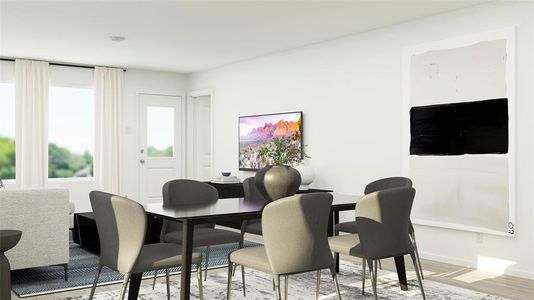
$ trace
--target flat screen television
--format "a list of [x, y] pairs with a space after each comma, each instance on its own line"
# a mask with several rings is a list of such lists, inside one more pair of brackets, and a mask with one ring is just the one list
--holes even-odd
[[475, 154], [503, 154], [508, 152], [509, 137], [508, 126], [508, 99], [502, 98], [488, 100], [412, 107], [410, 111], [410, 130], [411, 134], [410, 155], [452, 155]]
[[269, 158], [262, 156], [259, 150], [263, 147], [269, 147], [275, 138], [284, 138], [289, 139], [292, 143], [296, 143], [300, 150], [302, 157], [302, 149], [303, 145], [302, 134], [302, 111], [291, 112], [246, 116], [239, 117], [239, 170], [244, 170], [255, 171], [273, 163]]

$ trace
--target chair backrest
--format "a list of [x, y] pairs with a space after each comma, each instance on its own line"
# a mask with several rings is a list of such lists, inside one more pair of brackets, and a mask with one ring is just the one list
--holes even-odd
[[198, 181], [186, 179], [176, 179], [165, 183], [162, 190], [163, 196], [163, 205], [166, 206], [178, 205], [197, 204], [204, 204], [215, 203], [218, 199], [218, 193], [216, 188], [206, 183]]
[[146, 214], [143, 206], [133, 200], [107, 193], [98, 191], [93, 191], [89, 193], [91, 205], [93, 210], [99, 236], [101, 249], [100, 256], [100, 263], [108, 267], [124, 274], [130, 272], [135, 264], [143, 246], [146, 232]]
[[297, 273], [326, 268], [334, 267], [334, 261], [328, 243], [327, 230], [333, 195], [326, 193], [311, 193], [309, 194], [299, 194], [274, 201], [266, 205], [262, 214], [262, 229], [266, 251], [272, 272], [276, 275]]
[[243, 181], [244, 197], [245, 200], [248, 201], [254, 200], [255, 201], [268, 201], [270, 200], [266, 199], [257, 187], [255, 181], [255, 177], [248, 177]]
[[[206, 183], [198, 181], [186, 179], [176, 179], [165, 183], [162, 189], [163, 197], [163, 206], [183, 205], [204, 204], [208, 204], [217, 202], [219, 197], [218, 192], [216, 188]], [[163, 220], [162, 230], [160, 236], [160, 241], [164, 243], [164, 237], [168, 232], [181, 231], [182, 227], [181, 223], [167, 220]], [[201, 227], [213, 228], [216, 224], [199, 224], [194, 227], [196, 228]]]
[[409, 237], [409, 227], [411, 210], [415, 193], [415, 189], [410, 187], [402, 187], [383, 190], [366, 195], [359, 199], [356, 205], [356, 223], [363, 253], [369, 258], [375, 259], [402, 255], [410, 253], [414, 250]]
[[365, 189], [364, 194], [369, 194], [378, 191], [392, 188], [405, 187], [412, 187], [412, 182], [409, 178], [403, 177], [388, 177], [390, 178], [385, 178], [374, 181], [366, 185]]

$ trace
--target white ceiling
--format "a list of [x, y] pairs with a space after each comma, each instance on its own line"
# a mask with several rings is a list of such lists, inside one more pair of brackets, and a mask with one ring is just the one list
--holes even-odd
[[[29, 58], [85, 64], [105, 65], [189, 73], [213, 68], [235, 62], [353, 34], [406, 21], [475, 5], [485, 1], [398, 1], [356, 1], [334, 2], [289, 1], [237, 2], [215, 1], [202, 2], [152, 1], [0, 1], [0, 56]], [[112, 35], [126, 36], [126, 41], [118, 43], [109, 40]]]

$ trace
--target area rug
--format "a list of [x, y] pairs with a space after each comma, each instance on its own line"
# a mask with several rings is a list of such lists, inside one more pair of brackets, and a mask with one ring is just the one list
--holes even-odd
[[[241, 280], [240, 267], [233, 278], [232, 289], [232, 299], [275, 299], [272, 287], [272, 278], [264, 273], [249, 269], [245, 270], [246, 278], [246, 297], [243, 296]], [[408, 273], [409, 278], [408, 283], [409, 291], [401, 291], [399, 287], [396, 273], [380, 270], [377, 289], [378, 299], [422, 299], [419, 287], [414, 273]], [[369, 277], [367, 278], [366, 296], [361, 296], [361, 270], [358, 265], [342, 262], [340, 266], [339, 281], [342, 299], [374, 299]], [[427, 299], [451, 300], [461, 299], [470, 300], [488, 300], [505, 299], [500, 297], [469, 290], [428, 280], [423, 283]], [[315, 272], [290, 276], [288, 299], [315, 299], [315, 289], [316, 279]], [[210, 275], [204, 283], [204, 299], [226, 299], [226, 289], [227, 275], [225, 271]], [[157, 284], [155, 290], [145, 283], [141, 286], [138, 300], [166, 299], [166, 286], [163, 282]], [[335, 290], [329, 271], [324, 270], [321, 277], [320, 299], [336, 299]], [[119, 285], [114, 291], [96, 293], [94, 299], [98, 300], [117, 299], [120, 294]], [[171, 296], [174, 300], [179, 298], [179, 276], [171, 276]], [[191, 298], [198, 298], [198, 286], [195, 276], [191, 282]], [[84, 296], [63, 298], [62, 300], [87, 300], [89, 295]]]
[[[98, 260], [98, 256], [82, 248], [77, 244], [73, 242], [71, 236], [69, 250], [70, 257], [69, 262], [68, 281], [64, 281], [64, 274], [63, 267], [44, 267], [12, 271], [12, 290], [21, 298], [89, 287], [92, 285], [96, 271]], [[210, 247], [209, 268], [219, 267], [227, 265], [228, 252], [238, 249], [238, 244], [229, 244], [214, 246]], [[119, 273], [104, 267], [99, 280], [100, 285], [122, 282], [122, 275]], [[194, 249], [195, 252], [201, 252], [205, 258], [206, 247]], [[249, 242], [245, 242], [245, 247], [254, 246], [259, 244]], [[148, 272], [143, 275], [145, 277], [152, 277], [154, 272]], [[170, 272], [175, 273], [180, 272], [180, 268], [173, 268]], [[165, 272], [161, 271], [158, 273], [162, 274]]]

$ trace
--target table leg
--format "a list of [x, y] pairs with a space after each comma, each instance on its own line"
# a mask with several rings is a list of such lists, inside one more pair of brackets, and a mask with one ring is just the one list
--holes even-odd
[[182, 260], [181, 279], [180, 300], [186, 300], [190, 299], [190, 289], [191, 271], [193, 240], [193, 235], [194, 225], [186, 219], [182, 223], [182, 227], [183, 231], [182, 236]]
[[[339, 224], [339, 211], [334, 211], [334, 220], [333, 229], [335, 232], [335, 225], [338, 224]], [[338, 273], [339, 273], [339, 253], [336, 253], [335, 258], [335, 272]]]
[[398, 256], [394, 258], [395, 260], [396, 267], [400, 286], [401, 290], [405, 291], [408, 290], [407, 282], [405, 265], [404, 256]]
[[139, 292], [142, 278], [142, 273], [135, 273], [131, 275], [130, 280], [128, 292], [128, 300], [136, 300], [138, 297]]

